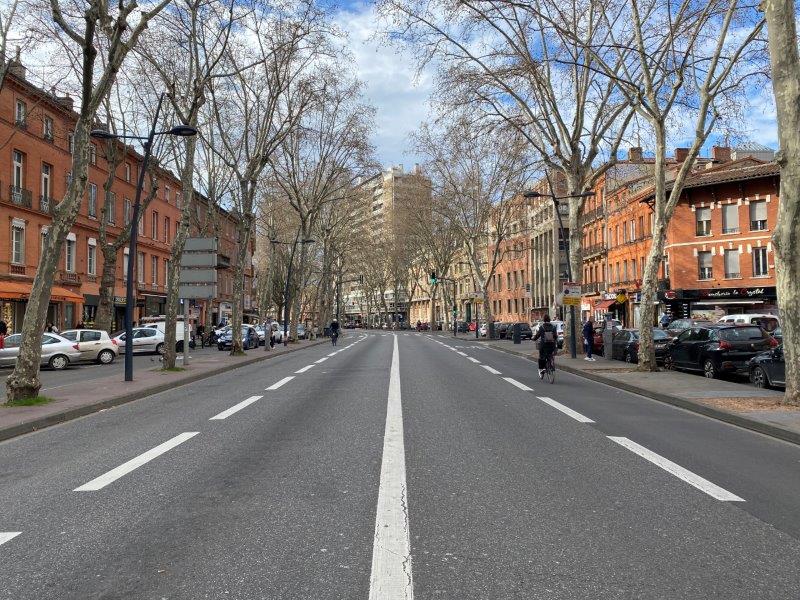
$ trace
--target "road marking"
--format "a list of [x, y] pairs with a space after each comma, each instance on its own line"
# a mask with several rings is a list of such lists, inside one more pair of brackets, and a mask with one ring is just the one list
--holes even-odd
[[0, 532], [0, 545], [4, 544], [17, 536], [21, 534], [21, 532]]
[[170, 450], [198, 434], [200, 432], [184, 432], [132, 459], [81, 486], [73, 491], [97, 491]]
[[252, 396], [212, 417], [208, 420], [223, 420], [262, 398], [264, 396]]
[[467, 359], [474, 363], [479, 363], [481, 362], [477, 359], [468, 356]]
[[537, 397], [542, 401], [578, 421], [582, 423], [594, 423], [594, 421], [564, 405], [548, 397]]
[[510, 383], [520, 389], [526, 391], [533, 391], [533, 389], [522, 383], [510, 377], [503, 377], [504, 380]]
[[671, 461], [625, 437], [607, 436], [613, 441], [619, 444], [652, 463], [709, 495], [720, 501], [730, 501], [745, 502], [745, 500]]
[[458, 354], [462, 356], [465, 356], [466, 358], [467, 354], [466, 353], [461, 351], [457, 351], [457, 355]]
[[[292, 380], [295, 376], [287, 376], [268, 387], [265, 391], [275, 390], [281, 387]], [[316, 361], [319, 362], [321, 361]]]
[[487, 365], [481, 365], [481, 367], [485, 369], [491, 373], [496, 375], [500, 375], [502, 373], [501, 372]]
[[315, 360], [315, 364], [318, 364], [323, 362], [329, 359], [327, 358], [329, 357], [322, 357], [322, 358], [316, 361]]
[[303, 373], [311, 369], [314, 365], [312, 364], [310, 365], [304, 366], [304, 367], [294, 372], [297, 374]]
[[[336, 355], [339, 351], [335, 351], [327, 355], [328, 357], [332, 357]], [[347, 347], [348, 346], [344, 347], [347, 348]]]
[[395, 336], [392, 357], [383, 450], [372, 559], [369, 600], [413, 600], [413, 583], [412, 578], [404, 442], [398, 344]]

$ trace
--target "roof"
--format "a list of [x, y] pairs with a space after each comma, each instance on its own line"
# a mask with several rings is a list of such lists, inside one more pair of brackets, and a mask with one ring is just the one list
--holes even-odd
[[774, 150], [762, 144], [756, 142], [748, 141], [740, 144], [733, 149], [735, 151], [741, 151], [764, 152], [774, 152]]

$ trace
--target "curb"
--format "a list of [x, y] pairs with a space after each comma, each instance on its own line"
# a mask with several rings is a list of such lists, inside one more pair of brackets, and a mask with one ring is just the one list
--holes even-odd
[[279, 353], [251, 358], [236, 364], [195, 373], [186, 377], [178, 382], [168, 381], [140, 390], [106, 400], [70, 409], [15, 425], [0, 429], [0, 442], [97, 412], [192, 383], [240, 368], [326, 343], [329, 340], [320, 340], [300, 347], [287, 350]]
[[[788, 442], [800, 445], [800, 433], [778, 426], [758, 421], [733, 413], [714, 408], [691, 400], [654, 391], [645, 388], [611, 379], [595, 373], [588, 373], [572, 367], [559, 364], [558, 369], [569, 373], [654, 400], [674, 406], [746, 429]], [[504, 353], [515, 355], [529, 360], [533, 360], [528, 354], [510, 349], [498, 348], [493, 345], [488, 347]]]

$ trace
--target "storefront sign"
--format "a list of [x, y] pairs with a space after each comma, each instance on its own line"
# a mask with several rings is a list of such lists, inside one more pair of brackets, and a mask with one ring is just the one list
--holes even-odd
[[689, 289], [669, 290], [659, 294], [661, 299], [670, 300], [681, 300], [728, 299], [771, 298], [776, 297], [776, 288], [774, 287], [756, 287], [697, 289]]
[[115, 296], [114, 299], [114, 303], [115, 305], [124, 306], [126, 305], [126, 297], [122, 296]]

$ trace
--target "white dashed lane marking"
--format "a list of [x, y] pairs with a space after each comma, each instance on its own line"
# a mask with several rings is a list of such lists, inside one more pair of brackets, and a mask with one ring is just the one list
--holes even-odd
[[522, 390], [527, 391], [533, 391], [533, 389], [522, 383], [510, 377], [504, 377], [503, 379], [509, 383]]
[[312, 364], [303, 367], [295, 372], [297, 374], [303, 373], [309, 370], [315, 366]]
[[294, 379], [294, 376], [287, 376], [265, 389], [268, 391], [278, 389], [287, 383]]
[[543, 402], [558, 410], [576, 420], [582, 423], [594, 423], [594, 421], [572, 409], [548, 397], [537, 397]]
[[4, 544], [17, 536], [21, 534], [21, 532], [0, 532], [0, 545]]
[[501, 372], [487, 365], [481, 365], [481, 367], [485, 369], [491, 373], [496, 375], [500, 375], [502, 373]]
[[212, 417], [208, 420], [222, 420], [243, 409], [262, 398], [264, 396], [252, 396], [248, 398]]

